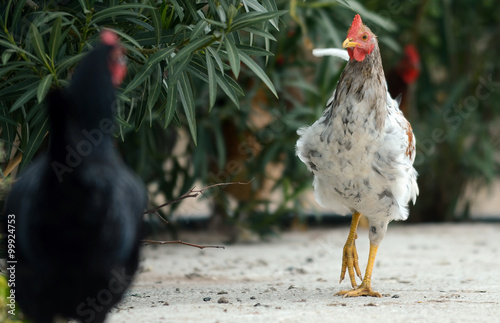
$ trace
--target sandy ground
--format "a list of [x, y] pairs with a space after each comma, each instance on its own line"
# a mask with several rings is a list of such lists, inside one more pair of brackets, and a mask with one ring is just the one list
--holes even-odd
[[[383, 294], [384, 298], [344, 298], [333, 295], [340, 290], [350, 288], [348, 278], [339, 284], [342, 248], [348, 233], [348, 226], [301, 232], [284, 233], [268, 242], [231, 245], [224, 250], [218, 249], [201, 250], [179, 245], [147, 246], [144, 250], [143, 269], [124, 299], [108, 317], [108, 323], [129, 322], [384, 322], [500, 322], [500, 224], [483, 224], [405, 225], [392, 223], [379, 249], [372, 280], [373, 288]], [[357, 244], [362, 272], [366, 264], [369, 245], [367, 229], [360, 229]]]

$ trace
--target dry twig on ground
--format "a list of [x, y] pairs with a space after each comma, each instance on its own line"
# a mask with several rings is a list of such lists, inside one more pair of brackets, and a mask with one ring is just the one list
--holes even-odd
[[146, 240], [142, 240], [142, 241], [145, 245], [156, 244], [181, 244], [190, 246], [195, 247], [200, 249], [211, 248], [220, 248], [225, 249], [225, 246], [219, 245], [200, 245], [179, 240], [175, 241], [166, 241]]
[[[233, 185], [248, 185], [251, 181], [244, 183], [240, 182], [220, 183], [208, 186], [203, 188], [199, 190], [195, 190], [195, 186], [187, 192], [181, 196], [171, 201], [162, 204], [152, 209], [147, 210], [142, 214], [150, 214], [154, 213], [162, 219], [166, 223], [168, 223], [157, 211], [164, 207], [174, 203], [180, 202], [182, 200], [193, 197], [193, 198], [198, 197], [199, 194], [203, 194], [204, 191], [208, 189], [220, 186]], [[199, 245], [182, 241], [181, 240], [173, 241], [166, 241], [146, 240], [142, 240], [143, 243], [147, 245], [152, 244], [181, 244], [190, 246], [195, 247], [200, 249], [209, 248], [220, 248], [225, 249], [225, 246], [213, 245]]]
[[250, 181], [245, 183], [241, 182], [220, 183], [208, 186], [203, 188], [199, 190], [195, 190], [195, 186], [186, 193], [179, 197], [171, 201], [169, 201], [154, 208], [149, 210], [144, 211], [144, 214], [148, 214], [155, 213], [160, 209], [171, 204], [179, 202], [184, 199], [194, 197], [192, 198], [198, 197], [199, 194], [203, 194], [204, 191], [215, 187], [231, 185], [245, 185], [250, 184], [251, 180]]

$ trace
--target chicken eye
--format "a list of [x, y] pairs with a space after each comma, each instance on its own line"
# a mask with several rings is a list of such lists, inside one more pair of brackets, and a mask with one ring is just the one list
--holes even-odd
[[362, 40], [365, 41], [368, 39], [368, 35], [366, 34], [365, 33], [362, 37]]

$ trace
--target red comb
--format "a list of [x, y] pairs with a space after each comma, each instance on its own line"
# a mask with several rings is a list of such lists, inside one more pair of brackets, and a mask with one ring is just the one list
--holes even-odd
[[354, 18], [350, 28], [348, 32], [347, 38], [355, 38], [355, 37], [362, 25], [362, 21], [360, 15], [358, 14], [356, 14]]
[[114, 46], [118, 43], [118, 37], [116, 34], [116, 33], [109, 29], [103, 29], [100, 34], [101, 39], [102, 43], [107, 45]]

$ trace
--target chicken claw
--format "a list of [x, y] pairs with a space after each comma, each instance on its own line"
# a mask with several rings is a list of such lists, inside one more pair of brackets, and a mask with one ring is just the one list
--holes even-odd
[[[378, 247], [378, 245], [370, 244], [370, 250], [368, 262], [364, 278], [360, 286], [358, 287], [353, 286], [353, 289], [349, 291], [341, 291], [335, 294], [340, 296], [347, 297], [369, 296], [374, 297], [382, 297], [380, 293], [373, 291], [371, 287], [371, 277], [374, 263]], [[351, 281], [353, 278], [351, 275]]]
[[352, 219], [350, 232], [343, 250], [342, 267], [340, 279], [339, 283], [342, 282], [345, 277], [346, 269], [348, 270], [351, 283], [352, 287], [355, 288], [357, 287], [354, 271], [356, 271], [357, 276], [362, 280], [361, 271], [359, 267], [358, 256], [355, 243], [355, 239], [357, 239], [357, 234], [356, 232], [359, 221], [361, 214], [356, 211], [353, 215]]
[[372, 290], [371, 286], [366, 286], [363, 282], [359, 287], [348, 291], [347, 290], [341, 291], [340, 291], [334, 295], [348, 297], [369, 296], [373, 297], [377, 297], [382, 298], [381, 294]]

